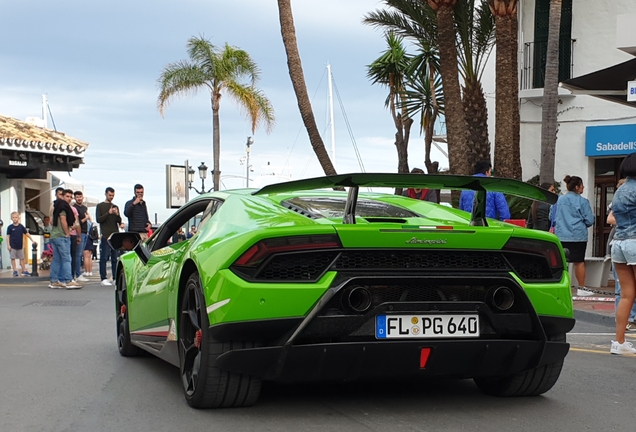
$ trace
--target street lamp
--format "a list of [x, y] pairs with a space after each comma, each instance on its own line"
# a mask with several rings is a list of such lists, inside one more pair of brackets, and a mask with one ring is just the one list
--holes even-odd
[[198, 194], [209, 193], [213, 188], [206, 191], [204, 181], [207, 176], [207, 172], [208, 168], [203, 161], [199, 167], [198, 166], [199, 175], [201, 179], [202, 183], [201, 190], [197, 190], [192, 184], [194, 180], [195, 171], [192, 167], [188, 166], [188, 180], [189, 186], [188, 184], [189, 189], [194, 189]]
[[249, 175], [251, 167], [250, 162], [250, 158], [251, 146], [254, 142], [252, 137], [251, 136], [247, 138], [246, 149], [246, 187], [249, 188]]

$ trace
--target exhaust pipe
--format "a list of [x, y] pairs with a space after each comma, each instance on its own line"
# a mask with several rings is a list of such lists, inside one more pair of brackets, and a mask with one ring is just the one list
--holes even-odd
[[365, 312], [371, 308], [372, 304], [372, 297], [370, 292], [366, 288], [360, 287], [354, 287], [346, 291], [344, 294], [343, 300], [346, 306], [352, 310], [359, 313]]
[[505, 311], [510, 309], [514, 304], [514, 294], [510, 288], [503, 286], [492, 289], [491, 298], [492, 305], [496, 308], [501, 311]]

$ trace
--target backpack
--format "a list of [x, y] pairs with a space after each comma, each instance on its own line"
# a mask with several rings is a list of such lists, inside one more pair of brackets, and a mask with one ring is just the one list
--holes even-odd
[[99, 235], [98, 230], [96, 225], [92, 225], [89, 231], [88, 235], [90, 239], [94, 241], [99, 239]]

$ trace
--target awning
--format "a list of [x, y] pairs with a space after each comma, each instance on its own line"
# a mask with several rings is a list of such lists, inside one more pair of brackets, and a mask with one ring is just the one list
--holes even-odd
[[561, 87], [566, 88], [576, 95], [589, 95], [636, 108], [636, 102], [627, 102], [627, 82], [636, 80], [636, 58], [628, 61], [597, 71], [575, 78], [570, 79], [562, 82]]

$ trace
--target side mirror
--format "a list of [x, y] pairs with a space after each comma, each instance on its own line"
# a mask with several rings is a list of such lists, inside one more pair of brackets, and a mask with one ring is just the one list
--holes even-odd
[[134, 251], [145, 265], [150, 260], [150, 253], [142, 241], [139, 233], [127, 232], [117, 232], [110, 235], [108, 239], [108, 242], [111, 247], [116, 250]]

